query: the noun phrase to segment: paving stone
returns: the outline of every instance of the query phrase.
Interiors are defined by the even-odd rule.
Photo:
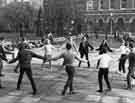
[[[131,99],[127,98],[121,98],[121,102],[124,103],[135,103],[135,101]]]
[[[3,96],[5,97],[0,97],[0,103],[14,103],[17,99],[17,97],[15,96]]]
[[[36,98],[38,97],[27,96],[23,97],[20,101],[22,103],[34,103],[40,101],[40,97]]]
[[[57,77],[59,75],[55,76],[57,75],[46,75],[48,76],[43,76],[42,79],[44,80],[53,79]]]
[[[17,96],[24,94],[26,92],[20,91],[15,91],[7,93],[10,95]]]
[[[131,98],[135,98],[135,93],[132,91],[125,90],[119,89],[113,89],[112,92],[109,93],[116,96],[119,96]]]
[[[55,102],[60,101],[62,100],[62,96],[50,96],[43,98],[48,101],[57,101]]]
[[[119,103],[120,99],[120,97],[114,97],[110,96],[106,96],[102,98],[102,103]]]
[[[97,102],[101,99],[101,96],[95,95],[88,95],[85,99],[86,101],[90,101]]]

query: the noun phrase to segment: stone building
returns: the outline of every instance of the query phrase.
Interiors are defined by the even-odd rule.
[[[135,0],[87,0],[86,3],[86,10],[84,14],[85,16],[85,21],[87,24],[87,30],[90,32],[97,32],[95,31],[102,32],[108,32],[112,33],[117,31],[118,32],[135,32]]]

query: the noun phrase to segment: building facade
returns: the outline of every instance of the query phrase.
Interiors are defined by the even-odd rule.
[[[85,17],[85,21],[87,24],[87,30],[90,32],[97,32],[95,31],[102,32],[111,32],[109,33],[118,32],[135,32],[135,0],[87,0],[86,3],[86,11],[84,13]]]

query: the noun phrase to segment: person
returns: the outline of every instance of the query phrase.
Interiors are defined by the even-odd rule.
[[[99,92],[103,92],[103,88],[102,83],[103,75],[104,77],[104,79],[107,85],[108,89],[106,90],[111,91],[111,86],[108,78],[109,70],[110,63],[112,59],[107,53],[107,48],[102,48],[102,49],[101,53],[102,52],[101,56],[100,54],[98,58],[97,67],[95,68],[99,69],[98,74],[99,89],[99,90],[96,91]]]
[[[72,45],[69,43],[67,43],[66,46],[66,50],[59,55],[55,57],[49,58],[48,61],[61,59],[62,57],[64,59],[64,63],[63,64],[65,67],[66,73],[67,71],[68,78],[65,85],[63,90],[61,94],[62,95],[64,96],[69,86],[69,88],[70,92],[68,93],[73,94],[75,93],[73,87],[73,81],[75,70],[74,64],[72,63],[74,63],[74,59],[76,59],[83,62],[87,62],[87,61],[80,58],[76,55],[74,54],[72,50],[71,51]]]
[[[85,54],[86,60],[88,60],[88,65],[87,63],[88,67],[90,67],[90,64],[88,56],[89,50],[89,46],[91,49],[92,50],[95,48],[91,45],[90,44],[87,39],[85,35],[83,38],[83,40],[80,44],[79,49],[80,56],[82,59]],[[80,61],[78,66],[80,67],[81,63],[81,61]]]
[[[103,52],[102,48],[106,48],[108,50],[106,51],[113,52],[112,48],[111,50],[106,39],[104,39],[101,43],[99,47],[100,48],[95,49],[99,51],[99,54],[102,54],[102,50]]]
[[[4,57],[5,58],[6,58],[6,54],[4,50],[4,46],[3,41],[4,43],[4,37],[0,37],[0,55]],[[4,74],[2,74],[3,67],[3,63],[1,58],[0,60],[0,76],[4,76]]]
[[[40,48],[37,49],[42,49],[46,52],[44,52],[44,57],[51,58],[53,53],[52,52],[52,51],[58,49],[56,48],[52,45],[50,40],[48,39],[47,39],[43,42],[45,43],[46,40],[46,43],[48,43]],[[50,60],[49,63],[49,68],[52,72],[52,64]],[[43,68],[43,66],[46,61],[43,60],[42,66]]]
[[[123,73],[126,73],[125,68],[125,64],[127,55],[129,52],[130,51],[128,47],[126,46],[129,45],[125,42],[122,42],[122,44],[119,49],[116,49],[116,51],[120,51],[121,57],[120,55],[119,64],[119,70],[120,74],[122,70]]]
[[[62,45],[61,49],[65,49],[66,48],[66,44],[69,43],[72,45],[72,50],[76,52],[77,54],[78,55],[79,55],[78,50],[76,44],[73,40],[72,36],[69,36],[69,38],[68,36],[64,45]]]
[[[54,40],[53,39],[53,34],[51,32],[48,34],[48,38],[51,42],[52,44]]]
[[[130,90],[132,89],[131,84],[131,78],[134,79],[135,79],[134,70],[135,72],[134,66],[135,68],[135,54],[133,48],[133,44],[131,43],[129,44],[130,52],[128,56],[128,59],[129,63],[127,77],[127,89]]]
[[[38,92],[37,91],[32,75],[31,64],[32,57],[34,57],[42,59],[46,59],[47,58],[38,55],[30,51],[26,50],[25,49],[25,45],[23,44],[19,44],[18,47],[19,51],[16,58],[11,60],[10,62],[9,60],[9,64],[16,62],[18,59],[19,61],[20,69],[20,73],[17,85],[17,90],[20,90],[20,87],[24,73],[26,73],[26,74],[30,81],[32,86],[33,92],[32,94],[34,95]]]

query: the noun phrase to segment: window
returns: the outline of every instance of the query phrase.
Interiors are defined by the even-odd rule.
[[[116,4],[117,0],[110,0],[110,7],[111,9],[115,9],[116,7],[115,2]]]
[[[86,6],[87,8],[86,7],[87,11],[95,9],[96,0],[88,0],[86,4]]]
[[[121,8],[127,8],[127,0],[121,0]]]
[[[104,9],[104,5],[103,7],[104,3],[104,0],[99,0],[99,9]]]

